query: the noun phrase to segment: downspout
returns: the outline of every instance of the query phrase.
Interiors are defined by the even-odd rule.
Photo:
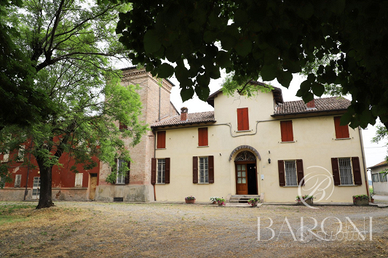
[[[156,134],[154,130],[152,131],[154,135],[154,158],[156,158]],[[154,196],[154,201],[156,201],[156,189],[155,184],[153,184]],[[151,170],[152,172],[152,169]],[[152,175],[151,176],[152,178]]]
[[[160,121],[161,117],[161,86],[163,85],[160,85],[159,88],[159,102],[158,117],[158,121]]]
[[[31,139],[30,150],[28,159],[27,174],[26,179],[26,183],[24,197],[24,202],[26,199],[26,197],[28,193],[28,186],[29,172],[30,168],[31,156],[31,152],[33,140],[33,136]]]
[[[368,183],[367,177],[367,173],[365,159],[363,143],[362,135],[360,126],[359,128],[358,126],[359,134],[360,144],[362,155],[363,166],[364,172],[364,178],[365,182],[366,190],[368,197],[369,198],[370,197]]]

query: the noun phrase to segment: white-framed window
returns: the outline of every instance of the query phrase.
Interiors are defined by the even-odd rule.
[[[353,176],[352,172],[351,159],[349,158],[338,158],[339,170],[340,175],[340,179],[341,185],[353,185]]]
[[[126,173],[124,172],[126,161],[123,159],[118,159],[117,162],[117,173],[116,184],[125,184],[125,179]]]
[[[20,174],[16,174],[15,177],[14,187],[20,187],[21,185],[21,179],[22,175]]]
[[[3,158],[1,162],[4,163],[9,161],[9,153],[3,153]]]
[[[164,184],[165,182],[165,166],[166,164],[165,159],[158,159],[157,162],[157,184]]]
[[[297,180],[296,165],[296,161],[294,160],[286,160],[284,161],[285,171],[285,185],[288,186],[296,186],[298,185]]]
[[[76,173],[75,176],[75,186],[82,187],[83,179],[83,173]]]
[[[387,182],[387,174],[383,173],[379,173],[379,176],[380,182]]]
[[[208,161],[208,157],[199,157],[199,179],[199,183],[209,183],[209,170]]]
[[[40,194],[40,177],[34,177],[33,182],[33,188],[32,195],[32,199],[38,199]]]
[[[18,161],[22,162],[24,161],[25,145],[21,145],[19,149],[18,150]]]
[[[376,174],[372,174],[372,182],[379,182],[379,174],[375,173]]]

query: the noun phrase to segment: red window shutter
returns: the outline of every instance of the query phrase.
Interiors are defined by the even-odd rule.
[[[194,184],[198,183],[198,157],[193,157],[193,182]]]
[[[166,143],[166,131],[161,131],[157,132],[157,146],[158,150],[160,148],[165,148],[166,146],[165,141]]]
[[[154,185],[156,184],[156,158],[152,158],[151,163],[151,184]]]
[[[340,179],[339,170],[338,159],[336,158],[331,158],[332,167],[333,175],[334,185],[336,186],[340,185]]]
[[[359,158],[357,157],[352,157],[352,165],[353,169],[354,183],[356,185],[362,185],[361,171],[360,168]]]
[[[282,142],[293,141],[293,134],[292,121],[282,121],[280,122],[281,128],[281,134]]]
[[[208,128],[198,128],[198,146],[208,146]]]
[[[340,121],[341,117],[334,117],[335,128],[336,136],[337,139],[345,138],[349,138],[349,132],[348,125],[343,125],[345,126],[340,125]]]
[[[169,184],[170,182],[170,158],[165,158],[165,184]]]
[[[302,185],[305,185],[304,176],[303,164],[303,160],[302,159],[298,159],[297,161],[296,159],[297,171],[298,184],[300,184],[303,179]]]
[[[279,186],[285,186],[285,180],[284,165],[284,161],[282,160],[278,160],[278,166],[279,182]]]
[[[127,162],[128,169],[125,177],[125,184],[129,184],[130,180],[130,162]]]
[[[214,156],[208,156],[208,164],[209,168],[208,166],[209,179],[209,183],[214,183]]]
[[[238,131],[249,130],[249,121],[248,112],[248,108],[240,108],[238,109],[237,110],[237,115],[238,127]]]

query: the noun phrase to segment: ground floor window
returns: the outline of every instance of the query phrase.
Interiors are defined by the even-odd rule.
[[[353,179],[351,163],[350,158],[340,158],[338,159],[339,167],[340,179],[341,185],[353,185]]]
[[[158,161],[157,168],[158,166],[157,173],[157,183],[160,184],[164,184],[165,182],[165,159],[158,159]]]
[[[379,176],[380,182],[387,182],[387,174],[383,173],[379,173]]]
[[[342,158],[331,158],[332,168],[333,173],[334,185],[338,186],[345,185],[347,186],[352,185],[362,185],[362,180],[361,173],[360,162],[358,157],[346,157]],[[379,178],[375,178],[376,181]]]
[[[33,182],[32,199],[38,199],[40,194],[40,177],[34,177]]]
[[[297,186],[297,179],[296,168],[296,164],[295,160],[287,160],[284,162],[285,166],[285,172],[286,186]]]
[[[372,181],[375,182],[379,182],[379,174],[372,174]]]
[[[20,187],[21,185],[21,179],[22,175],[20,174],[16,174],[15,177],[14,187]]]
[[[209,183],[208,165],[208,157],[199,157],[199,183]]]

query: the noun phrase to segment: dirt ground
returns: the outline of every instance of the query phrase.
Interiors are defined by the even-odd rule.
[[[303,206],[284,206],[264,205],[258,208],[218,207],[214,205],[164,204],[160,203],[140,204],[84,202],[57,202],[54,208],[35,210],[35,203],[21,203],[0,202],[0,257],[276,257],[388,257],[388,210],[375,207],[325,206],[314,209]],[[18,205],[28,205],[21,209],[7,209]]]

